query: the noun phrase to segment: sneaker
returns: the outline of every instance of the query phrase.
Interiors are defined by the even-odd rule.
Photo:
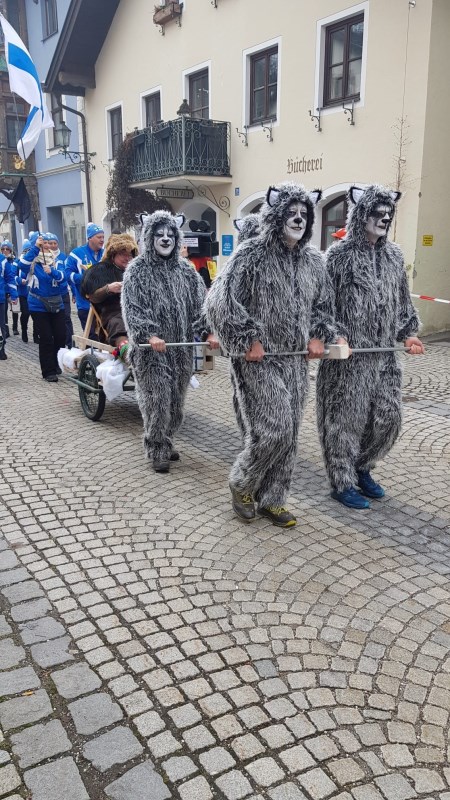
[[[232,495],[232,507],[236,515],[245,522],[250,522],[256,518],[254,502],[253,498],[251,494],[241,492],[234,488],[230,487]]]
[[[267,518],[276,526],[286,528],[295,526],[297,523],[296,517],[284,507],[271,506],[267,507],[257,507],[258,514]]]
[[[45,376],[44,379],[45,380],[52,383],[54,382],[58,382],[58,378],[56,374],[50,374],[52,375]]]
[[[369,472],[358,472],[358,485],[361,490],[362,494],[370,498],[377,499],[384,497],[385,491],[381,485],[374,481]]]
[[[333,490],[331,493],[331,497],[347,507],[355,509],[365,509],[370,508],[370,504],[368,500],[360,494],[355,487],[352,486],[340,492]]]
[[[170,469],[170,461],[166,460],[158,460],[154,459],[153,462],[153,468],[155,472],[160,473],[168,473]]]

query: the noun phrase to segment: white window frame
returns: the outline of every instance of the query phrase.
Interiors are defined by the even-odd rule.
[[[190,103],[189,90],[189,77],[194,74],[206,70],[208,71],[208,83],[209,105],[208,119],[212,119],[212,84],[211,59],[197,64],[187,69],[182,71],[182,99],[181,97],[180,106],[183,99],[187,99],[188,104]]]
[[[145,101],[147,97],[159,92],[160,97],[160,101],[161,119],[164,119],[163,110],[163,104],[162,85],[158,85],[141,93],[139,97],[140,117],[140,128],[143,129],[146,125],[146,116]]]
[[[124,132],[124,122],[123,109],[124,105],[123,101],[118,101],[105,107],[106,140],[107,146],[107,150],[106,157],[109,162],[114,162],[112,155],[112,140],[111,121],[110,112],[115,110],[119,107],[121,109],[122,125],[122,137]]]
[[[45,128],[45,144],[46,158],[51,158],[59,154],[61,147],[54,144],[54,128]],[[45,101],[50,114],[51,115],[51,93],[45,93]],[[65,124],[67,124],[67,111],[62,108],[62,119]],[[61,95],[61,101],[63,105],[67,105],[67,98],[65,95]]]
[[[322,107],[323,102],[325,55],[326,28],[336,22],[364,13],[364,27],[361,72],[360,99],[354,103],[355,108],[360,108],[365,106],[365,94],[367,63],[368,39],[369,13],[369,0],[363,0],[365,1],[345,9],[333,15],[317,20],[316,47],[315,82],[314,101],[314,114],[319,106],[321,109],[321,115],[324,116],[338,112],[342,114],[342,103],[338,103],[334,106]]]
[[[272,121],[272,127],[279,127],[281,120],[281,76],[282,54],[282,36],[258,44],[250,48],[243,50],[243,96],[242,119],[242,129],[246,126],[248,126],[247,134],[262,130],[261,125],[257,124],[250,125],[250,97],[251,75],[251,57],[258,53],[272,48],[276,46],[278,51],[277,90],[277,103],[276,120]]]

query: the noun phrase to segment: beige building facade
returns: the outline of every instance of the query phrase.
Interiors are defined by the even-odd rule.
[[[226,262],[234,219],[258,208],[269,186],[288,179],[302,183],[309,189],[322,188],[323,196],[318,211],[314,242],[324,250],[332,240],[331,233],[345,224],[345,193],[351,184],[383,183],[403,191],[393,236],[403,249],[414,293],[450,299],[450,241],[447,194],[450,172],[447,143],[450,120],[450,103],[446,84],[450,70],[450,1],[446,0],[187,0],[183,4],[162,2],[159,10],[145,0],[120,0],[95,62],[95,78],[85,82],[84,100],[89,150],[96,152],[92,184],[93,217],[108,230],[113,222],[105,204],[107,183],[118,141],[136,129],[133,184],[169,197],[172,207],[192,219],[207,219],[216,230],[220,248],[219,267]],[[450,306],[418,300],[418,307],[427,332],[450,329]],[[188,103],[187,115],[177,114],[184,98]]]

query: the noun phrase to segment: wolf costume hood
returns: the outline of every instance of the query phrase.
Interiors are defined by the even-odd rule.
[[[260,219],[259,214],[251,213],[244,217],[235,219],[233,222],[235,228],[238,232],[237,243],[240,244],[244,241],[258,235],[260,231]]]
[[[131,344],[130,360],[133,366],[138,401],[144,421],[144,445],[146,453],[155,462],[168,462],[172,449],[172,437],[181,424],[184,400],[193,369],[192,349],[188,348],[170,348],[164,353],[138,347],[138,343],[147,343],[153,335],[168,342],[192,342],[196,333],[207,335],[201,313],[206,291],[202,279],[189,263],[179,255],[182,238],[181,227],[184,222],[183,215],[174,216],[166,211],[157,211],[144,219],[141,240],[144,252],[132,261],[125,272],[121,299],[123,316]]]
[[[391,347],[418,332],[419,320],[411,300],[401,249],[387,238],[388,229],[373,245],[368,239],[367,228],[370,218],[379,206],[385,207],[390,213],[391,223],[400,194],[377,185],[371,185],[366,188],[352,187],[348,193],[349,211],[346,238],[332,245],[327,252],[326,264],[335,292],[336,321],[341,332],[347,336],[350,347]],[[367,472],[393,447],[401,428],[401,368],[398,356],[394,353],[355,354],[347,361],[324,361],[320,364],[317,382],[317,406],[319,430],[327,469],[333,489],[339,492],[356,485],[358,472]]]
[[[300,185],[285,183],[277,187],[270,187],[260,215],[261,229],[259,235],[242,242],[235,251],[209,293],[206,304],[207,315],[223,346],[232,354],[242,354],[249,350],[254,342],[259,341],[267,352],[305,349],[310,339],[316,337],[328,342],[335,337],[331,291],[321,254],[309,244],[314,220],[314,208],[321,192],[309,193]],[[232,380],[235,396],[235,408],[239,408],[242,419],[238,422],[245,435],[245,445],[230,474],[230,485],[240,491],[251,493],[261,506],[283,505],[288,492],[295,459],[298,430],[308,387],[308,367],[304,358],[265,358],[261,363],[250,363],[240,356],[231,359]],[[303,237],[290,249],[285,238],[285,227],[290,207],[301,202],[306,208],[306,221],[302,219]]]

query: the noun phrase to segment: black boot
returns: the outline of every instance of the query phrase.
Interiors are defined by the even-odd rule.
[[[232,506],[234,511],[239,518],[246,522],[250,522],[255,519],[255,507],[253,498],[251,494],[241,492],[237,489],[230,486],[232,497]]]
[[[0,350],[0,360],[7,360],[7,357],[4,346]]]
[[[153,468],[155,472],[160,473],[168,473],[170,469],[170,461],[168,460],[161,460],[153,459]]]
[[[271,506],[267,507],[257,507],[258,514],[267,518],[276,526],[286,528],[295,526],[297,522],[295,516],[284,507]]]
[[[22,340],[24,343],[28,343],[28,336],[26,331],[23,331],[22,334]]]

